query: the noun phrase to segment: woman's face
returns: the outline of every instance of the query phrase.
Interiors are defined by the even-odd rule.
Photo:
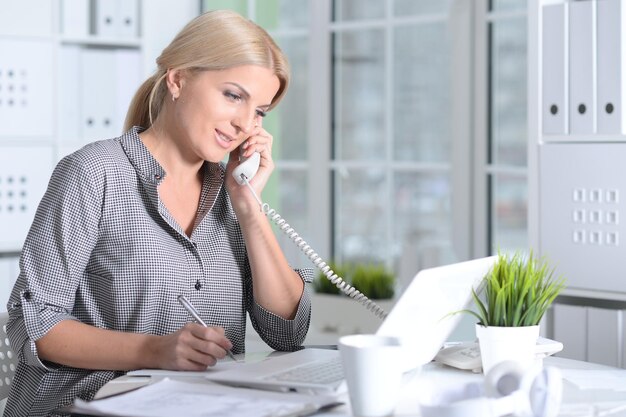
[[[213,162],[222,161],[227,154],[236,148],[245,140],[256,125],[261,125],[261,120],[270,105],[280,86],[280,81],[272,70],[259,66],[247,65],[219,71],[202,71],[194,74],[180,73],[178,97],[172,105],[174,116],[173,120],[176,139],[188,147],[187,151],[191,151],[191,157]],[[170,91],[177,95],[176,89]]]

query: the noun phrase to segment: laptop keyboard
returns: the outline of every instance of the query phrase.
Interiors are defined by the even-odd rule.
[[[271,381],[288,382],[302,382],[314,384],[328,384],[342,381],[344,376],[340,357],[329,359],[310,362],[284,371],[269,375],[263,379]]]

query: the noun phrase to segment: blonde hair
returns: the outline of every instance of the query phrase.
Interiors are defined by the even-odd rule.
[[[168,70],[181,70],[191,73],[199,71],[222,70],[244,65],[257,65],[273,70],[280,83],[278,91],[272,100],[270,110],[284,97],[289,81],[289,66],[286,58],[275,42],[264,29],[233,11],[227,10],[217,10],[204,13],[190,21],[177,35],[156,60],[157,71],[140,86],[131,102],[124,125],[124,131],[134,126],[150,127],[158,116],[168,92],[165,80]]]

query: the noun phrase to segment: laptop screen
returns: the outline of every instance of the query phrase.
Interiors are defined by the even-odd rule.
[[[471,288],[477,289],[497,259],[497,255],[464,262],[423,270],[416,275],[379,328],[377,334],[387,336],[394,336],[400,338],[404,347],[406,370],[413,369],[431,361],[461,319],[461,314],[449,314],[468,307],[471,300]]]

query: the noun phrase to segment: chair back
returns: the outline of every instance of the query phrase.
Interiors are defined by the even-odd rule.
[[[17,357],[10,347],[9,340],[6,331],[6,325],[9,317],[7,312],[1,312],[0,315],[0,400],[8,397],[10,388],[17,365]]]

